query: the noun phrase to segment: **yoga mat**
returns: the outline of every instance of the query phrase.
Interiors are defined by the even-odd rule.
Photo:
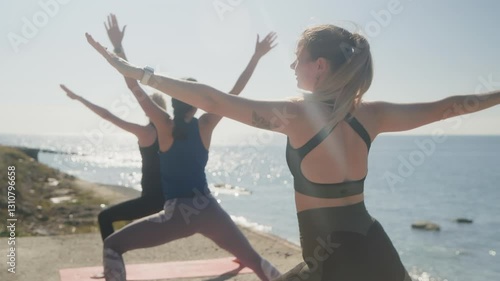
[[[127,280],[145,280],[168,279],[206,277],[217,276],[225,274],[236,274],[254,273],[248,268],[239,268],[242,270],[236,271],[241,265],[233,261],[236,258],[230,257],[225,258],[204,260],[180,261],[159,263],[143,264],[130,264],[126,265],[127,275]],[[102,266],[94,267],[70,268],[59,270],[61,281],[86,281],[105,280],[101,279],[90,278],[94,275],[103,272]]]

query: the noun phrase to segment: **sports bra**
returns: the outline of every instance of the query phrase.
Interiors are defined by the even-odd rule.
[[[301,163],[305,156],[317,146],[335,129],[336,125],[332,129],[323,128],[304,145],[301,147],[296,149],[291,146],[289,139],[287,141],[286,158],[288,166],[294,178],[294,189],[301,194],[319,198],[342,198],[363,193],[365,177],[359,180],[351,181],[347,181],[339,183],[329,183],[325,184],[321,183],[315,183],[308,180],[303,174],[300,167]],[[344,119],[363,140],[366,144],[369,151],[371,142],[370,136],[362,125],[355,117],[348,113]]]

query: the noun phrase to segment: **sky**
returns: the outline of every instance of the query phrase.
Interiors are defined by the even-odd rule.
[[[124,1],[28,0],[24,1],[0,0],[0,75],[2,83],[0,90],[0,133],[17,134],[83,134],[98,130],[108,133],[120,133],[119,129],[113,130],[104,125],[102,120],[77,102],[66,97],[58,85],[63,83],[78,94],[129,121],[144,124],[148,121],[127,90],[123,79],[85,40],[84,33],[88,32],[106,46],[110,46],[103,23],[110,12],[116,14],[120,25],[127,25],[123,46],[131,63],[142,66],[151,65],[159,72],[175,77],[190,76],[224,91],[229,91],[248,62],[254,50],[256,34],[263,36],[271,31],[277,32],[279,45],[262,59],[242,95],[256,99],[275,100],[298,95],[293,71],[288,67],[294,58],[297,39],[304,29],[314,24],[331,23],[353,30],[356,24],[370,42],[374,62],[375,76],[371,87],[365,95],[365,100],[379,100],[402,103],[434,101],[453,95],[471,94],[500,89],[500,19],[497,14],[500,9],[500,2],[493,0],[473,1],[433,0],[356,0],[348,1],[326,0],[289,1],[281,0],[216,0]],[[500,107],[496,106],[455,122],[442,121],[400,134],[430,134],[438,128],[448,134],[471,135],[500,135]],[[216,130],[215,140],[221,142],[259,133],[257,129],[225,119]]]

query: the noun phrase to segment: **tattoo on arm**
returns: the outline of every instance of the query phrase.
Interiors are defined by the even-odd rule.
[[[257,112],[253,111],[252,112],[252,125],[259,128],[271,130],[276,127],[270,121],[263,117],[258,114]]]

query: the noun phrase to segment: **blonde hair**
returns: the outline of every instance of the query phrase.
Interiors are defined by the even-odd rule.
[[[150,97],[153,101],[154,102],[159,106],[165,110],[166,110],[166,103],[164,99],[162,94],[156,93],[154,93],[150,95]]]
[[[363,96],[370,86],[373,78],[373,68],[370,47],[366,39],[362,35],[352,33],[342,28],[332,25],[319,25],[308,28],[303,32],[298,45],[308,51],[312,60],[320,58],[324,58],[329,62],[331,73],[315,87],[313,94],[304,96],[304,99],[319,103],[324,104],[332,108],[327,127],[332,128],[343,119],[351,110],[356,109],[361,102]]]

